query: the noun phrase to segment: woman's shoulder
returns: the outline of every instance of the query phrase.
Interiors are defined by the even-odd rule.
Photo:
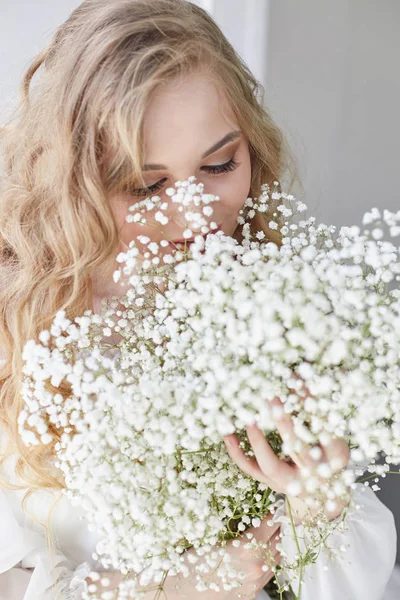
[[[0,570],[0,598],[35,598],[50,598],[49,589],[53,589],[57,582],[63,589],[64,597],[83,597],[74,588],[79,585],[80,590],[87,590],[85,579],[91,570],[97,570],[97,562],[92,560],[92,547],[88,544],[85,531],[71,528],[71,519],[65,519],[62,527],[52,531],[50,538],[54,544],[51,553],[48,544],[48,540],[44,532],[43,523],[39,523],[36,519],[41,517],[37,509],[35,515],[27,515],[22,512],[17,492],[0,489]],[[40,506],[43,511],[44,494],[40,492],[36,499],[36,509]]]
[[[49,488],[32,489],[27,486],[19,489],[12,489],[0,486],[0,532],[9,531],[15,541],[15,546],[19,549],[26,544],[26,540],[31,540],[36,549],[46,553],[47,549],[45,542],[47,533],[51,534],[50,538],[55,545],[55,551],[69,557],[73,566],[86,561],[96,564],[91,557],[101,536],[92,531],[84,509],[81,504],[74,503],[61,489]],[[2,477],[9,483],[17,483],[21,486],[21,482],[15,475],[15,468],[16,456],[9,456],[2,466]],[[0,538],[0,558],[5,551]],[[0,573],[2,567],[0,559]],[[5,536],[4,541],[9,537]]]
[[[62,513],[62,519],[64,523],[68,523],[68,517],[76,513],[78,509],[68,500],[59,488],[33,488],[17,474],[16,464],[19,456],[13,449],[9,450],[7,446],[10,441],[10,433],[4,425],[0,423],[0,453],[2,458],[0,466],[0,489],[3,495],[3,502],[7,501],[19,521],[24,522],[30,521],[47,522],[47,516],[53,504],[55,505],[52,518],[57,521],[61,521],[57,517],[60,512]],[[29,517],[25,516],[22,503],[26,495],[26,509]],[[12,486],[18,486],[18,489],[13,489]]]

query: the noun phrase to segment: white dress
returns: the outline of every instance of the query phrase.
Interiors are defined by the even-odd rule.
[[[45,530],[40,521],[47,522],[50,506],[61,492],[43,491],[35,492],[27,501],[28,516],[22,511],[21,502],[24,492],[0,489],[0,600],[81,600],[82,593],[86,588],[85,578],[91,570],[105,571],[100,563],[92,558],[98,538],[89,530],[83,509],[73,505],[67,497],[63,495],[51,514],[49,521],[53,537],[53,558],[46,544]],[[393,515],[369,488],[357,483],[357,489],[353,492],[361,509],[348,515],[348,532],[335,534],[335,545],[350,544],[350,548],[337,564],[330,564],[328,571],[323,568],[328,562],[324,549],[316,563],[306,568],[302,595],[302,600],[400,600],[400,577],[397,569],[393,570],[396,553],[396,532]],[[289,525],[282,524],[281,529],[284,534],[282,544],[289,556],[295,551],[293,536]],[[13,475],[14,459],[9,458],[1,471],[11,481],[17,481]],[[263,591],[257,596],[257,600],[266,600],[270,597]],[[54,581],[58,582],[58,589],[64,594],[58,597]],[[277,511],[275,517],[284,509],[283,505]],[[296,529],[301,536],[301,524]]]

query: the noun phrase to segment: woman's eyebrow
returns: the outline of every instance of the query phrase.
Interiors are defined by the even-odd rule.
[[[201,158],[205,158],[212,154],[228,143],[239,137],[243,133],[239,130],[236,130],[229,133],[216,143],[203,154]],[[156,170],[167,169],[166,165],[156,164],[145,164],[142,170],[145,171],[152,170]]]

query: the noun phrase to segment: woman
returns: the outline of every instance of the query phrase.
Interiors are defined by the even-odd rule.
[[[172,202],[168,209],[169,223],[166,232],[124,221],[131,203],[156,193],[168,200],[165,189],[193,174],[205,184],[205,191],[221,196],[213,217],[226,234],[239,238],[236,219],[247,197],[260,194],[260,184],[280,180],[288,172],[295,176],[293,161],[282,135],[263,106],[263,91],[210,16],[197,6],[183,0],[86,0],[73,12],[44,51],[36,57],[25,74],[21,88],[23,98],[17,118],[2,131],[4,167],[0,205],[1,249],[0,344],[5,358],[0,374],[1,437],[2,453],[0,512],[3,533],[0,542],[0,600],[52,600],[56,598],[78,599],[92,582],[88,571],[102,569],[93,555],[97,536],[89,530],[83,512],[58,493],[65,485],[53,463],[57,431],[53,429],[54,444],[26,449],[18,435],[18,414],[23,406],[19,386],[22,370],[22,348],[27,341],[49,326],[56,312],[63,309],[72,317],[90,309],[100,311],[102,299],[122,293],[112,279],[116,257],[139,233],[156,240],[181,238],[184,227]],[[308,568],[303,587],[303,600],[321,599],[378,600],[383,594],[395,561],[396,534],[392,515],[370,490],[355,489],[361,510],[349,516],[349,531],[336,534],[338,545],[351,545],[345,557],[326,572],[327,556]],[[282,492],[290,478],[309,457],[294,455],[292,467],[274,457],[261,431],[249,428],[248,435],[257,459],[247,462],[231,436],[225,438],[229,454],[244,471]],[[263,588],[274,574],[262,569],[262,560],[230,545],[231,558],[246,572],[241,593],[248,598],[268,598]],[[165,588],[168,600],[180,598],[236,598],[236,593],[197,593],[195,576],[181,581],[167,577]],[[277,541],[290,553],[293,541],[286,527],[264,521],[253,533],[268,544],[278,563]],[[336,460],[337,471],[348,465],[349,451],[344,440],[338,440],[322,449],[318,462]],[[278,233],[268,227],[273,210],[263,218],[254,216],[251,228],[264,230],[268,238],[280,244]],[[112,597],[121,576],[109,572],[108,579],[94,582]],[[306,505],[299,497],[292,499],[299,528]],[[41,76],[34,94],[29,92],[34,73]],[[328,515],[329,519],[340,519],[343,506]],[[282,431],[291,426],[289,421],[279,422]],[[155,597],[149,590],[145,600]],[[27,489],[26,506],[22,501]]]

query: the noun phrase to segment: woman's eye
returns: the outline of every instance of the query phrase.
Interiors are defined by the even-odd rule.
[[[239,165],[240,163],[236,161],[234,157],[226,163],[219,165],[211,165],[202,167],[202,169],[209,173],[217,175],[218,174],[235,170]],[[157,183],[150,186],[143,188],[131,189],[130,192],[131,195],[140,197],[154,195],[161,189],[167,178],[164,178]]]
[[[162,188],[163,185],[166,180],[166,177],[155,184],[152,185],[145,188],[143,188],[131,189],[129,192],[131,195],[139,197],[153,195]]]
[[[224,172],[233,171],[240,163],[236,161],[234,157],[229,161],[221,165],[211,166],[206,166],[201,168],[203,169],[214,174],[216,174]]]

